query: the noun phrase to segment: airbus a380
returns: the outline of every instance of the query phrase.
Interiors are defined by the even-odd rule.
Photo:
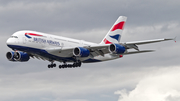
[[[171,40],[175,40],[171,38],[169,38],[157,39],[140,41],[130,42],[120,43],[120,41],[122,34],[123,29],[127,19],[128,18],[124,16],[120,16],[114,24],[107,34],[99,44],[85,41],[58,36],[42,33],[34,31],[29,31],[27,30],[15,32],[7,41],[7,46],[13,50],[14,51],[8,52],[7,52],[6,56],[9,61],[17,62],[16,61],[22,62],[26,62],[31,58],[29,57],[34,58],[36,57],[38,59],[47,60],[51,62],[52,63],[48,65],[48,68],[51,68],[56,67],[55,61],[61,62],[64,64],[59,65],[59,68],[65,68],[80,67],[82,63],[89,63],[106,61],[121,58],[123,57],[123,55],[140,53],[147,52],[152,52],[152,50],[139,50],[138,45],[146,44],[164,41]],[[129,49],[134,49],[134,51],[129,51]]]

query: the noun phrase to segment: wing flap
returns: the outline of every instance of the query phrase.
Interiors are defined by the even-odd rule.
[[[131,54],[144,53],[149,52],[153,52],[155,50],[143,50],[141,51],[137,51],[127,52],[123,54],[119,54],[122,55],[127,55]]]
[[[105,56],[103,55],[109,53],[109,49],[107,48],[111,45],[109,44],[99,44],[91,46],[87,47],[83,47],[89,49],[92,55],[95,56],[99,56],[97,55]]]

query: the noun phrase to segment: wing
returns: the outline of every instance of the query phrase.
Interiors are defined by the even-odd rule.
[[[138,46],[137,45],[147,44],[159,42],[171,40],[175,40],[171,38],[167,39],[157,39],[151,40],[137,41],[133,42],[119,43],[120,45],[124,46],[126,50],[125,53],[121,54],[122,55],[132,54],[141,53],[147,52],[151,52],[154,50],[139,50]],[[104,55],[112,52],[109,51],[109,48],[111,44],[92,44],[94,45],[84,46],[82,47],[85,48],[89,50],[90,51],[90,55],[93,57],[101,55],[101,56],[105,56]],[[73,57],[73,50],[77,47],[62,47],[64,48],[59,47],[58,48],[54,48],[46,49],[48,53],[58,56],[63,57]],[[128,51],[128,49],[132,49],[132,48],[136,50],[134,51]]]
[[[98,44],[94,44],[96,45],[83,46],[83,48],[85,48],[89,50],[90,51],[90,55],[94,57],[94,56],[98,56],[99,55],[104,56],[104,54],[110,53],[108,49],[110,45],[111,44],[103,44],[105,45]],[[64,57],[73,57],[73,50],[77,47],[65,47],[61,48],[59,47],[57,48],[52,48],[44,49],[49,53],[57,56]]]
[[[119,44],[124,46],[126,49],[125,53],[121,54],[122,55],[134,54],[139,53],[152,52],[155,50],[139,50],[138,46],[136,45],[140,45],[153,43],[165,41],[172,40],[174,40],[176,43],[175,38],[165,38],[163,39],[157,39],[151,40],[137,41],[133,42],[119,43]],[[104,56],[104,54],[110,53],[109,48],[110,44],[104,44],[106,45],[102,45],[90,46],[89,49],[92,50],[93,53],[91,53],[95,56],[99,55]],[[137,51],[128,51],[128,49],[132,49],[131,48],[135,49]]]
[[[175,38],[163,38],[165,39],[161,39],[147,40],[141,41],[127,42],[122,44],[127,48],[125,49],[129,49],[134,48],[135,50],[139,50],[137,45],[140,45],[153,43],[165,41],[172,40],[174,40],[176,43]]]
[[[173,40],[175,39],[170,38],[168,39],[160,39],[148,40],[140,41],[130,42],[126,42],[126,44],[134,44],[138,45],[145,44],[154,43],[164,41]]]

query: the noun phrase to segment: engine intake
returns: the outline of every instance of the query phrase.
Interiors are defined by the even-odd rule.
[[[7,51],[6,56],[9,61],[15,61],[14,58],[14,52],[8,52]]]
[[[91,52],[87,49],[82,47],[76,47],[73,51],[74,56],[83,57],[88,57],[90,53]]]
[[[109,47],[109,51],[114,54],[120,54],[124,53],[126,49],[125,48],[124,46],[117,44],[111,44]]]

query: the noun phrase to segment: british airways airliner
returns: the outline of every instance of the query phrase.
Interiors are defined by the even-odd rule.
[[[141,53],[147,52],[151,52],[154,50],[139,50],[138,45],[146,44],[164,41],[170,40],[174,40],[171,38],[165,39],[159,39],[149,40],[130,42],[120,43],[120,41],[124,27],[127,17],[123,16],[120,16],[114,24],[107,34],[99,44],[85,41],[68,38],[65,37],[52,35],[34,31],[30,31],[26,30],[22,31],[19,31],[13,34],[7,41],[7,46],[13,50],[14,51],[7,52],[6,56],[9,61],[17,62],[26,62],[31,58],[35,58],[49,61],[51,64],[48,65],[48,68],[51,68],[56,67],[55,61],[61,62],[63,64],[59,65],[60,70],[62,68],[69,68],[80,67],[82,63],[90,63],[106,61],[121,58],[124,56],[122,55]],[[130,51],[129,49],[134,49],[134,51]]]

